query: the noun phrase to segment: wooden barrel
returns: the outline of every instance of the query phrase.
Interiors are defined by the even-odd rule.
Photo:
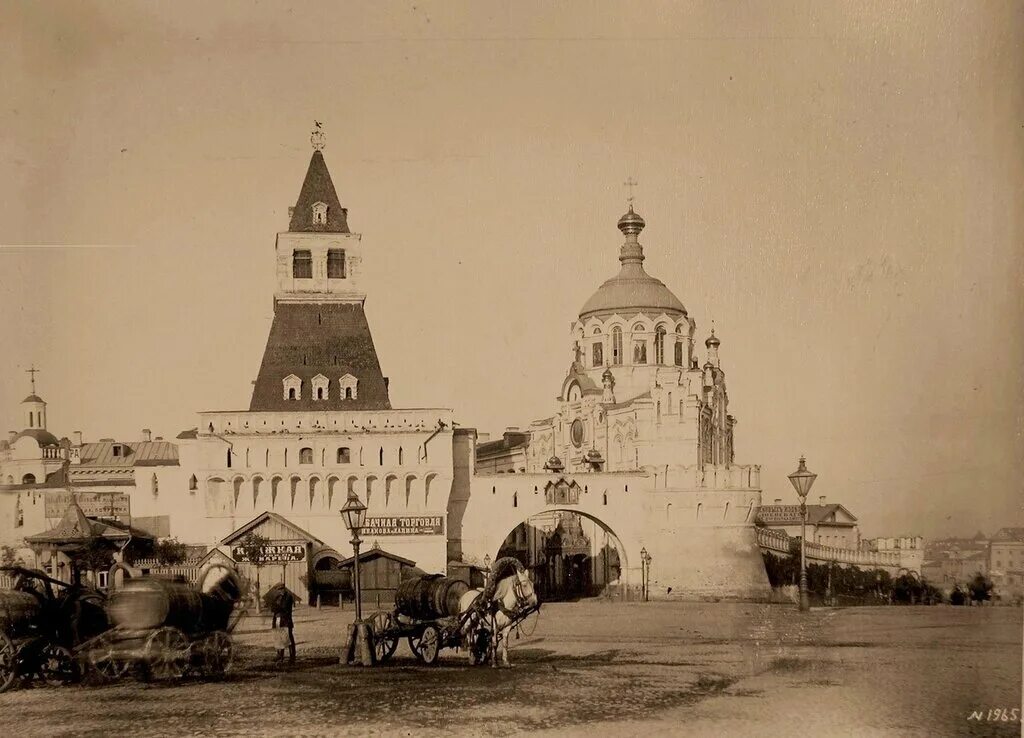
[[[144,630],[167,626],[178,628],[187,634],[203,631],[226,629],[234,603],[230,597],[216,591],[210,594],[202,593],[186,583],[147,577],[130,580],[109,599],[106,608],[109,619],[114,625],[133,630]]]
[[[419,620],[428,620],[459,615],[459,599],[469,588],[463,581],[453,579],[437,574],[406,580],[400,583],[395,596],[395,607],[400,614]]]
[[[0,630],[12,632],[17,632],[28,626],[41,615],[42,606],[39,598],[30,593],[3,589],[0,593]]]

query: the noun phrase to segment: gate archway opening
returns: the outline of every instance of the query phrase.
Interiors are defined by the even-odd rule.
[[[585,598],[605,596],[624,596],[628,589],[628,571],[626,549],[618,535],[607,525],[597,518],[572,509],[551,509],[531,516],[515,527],[504,540],[496,554],[498,558],[509,556],[517,559],[530,570],[536,589],[542,601],[574,601]]]

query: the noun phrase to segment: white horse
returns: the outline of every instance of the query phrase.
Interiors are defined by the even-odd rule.
[[[460,598],[459,609],[462,615],[474,609],[474,614],[467,618],[463,631],[464,642],[468,643],[469,660],[472,664],[483,663],[490,654],[493,666],[498,666],[499,659],[502,666],[511,667],[508,657],[507,638],[516,622],[527,612],[538,607],[538,601],[530,575],[514,558],[511,565],[515,567],[512,574],[499,579],[483,589],[470,590]],[[495,563],[493,578],[500,569],[499,565],[503,560]],[[483,596],[489,599],[485,602],[477,602]]]

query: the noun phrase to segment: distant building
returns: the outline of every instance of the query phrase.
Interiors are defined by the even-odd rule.
[[[840,548],[860,549],[860,536],[857,518],[841,504],[826,504],[826,496],[820,496],[818,505],[807,505],[807,541]],[[757,516],[758,523],[765,527],[783,531],[792,538],[798,538],[801,534],[801,512],[799,504],[781,504],[781,499],[776,499],[775,504],[762,506]]]
[[[900,536],[898,537],[882,537],[861,540],[861,550],[880,552],[895,552],[899,556],[901,567],[922,576],[925,556],[925,542],[922,536]]]
[[[530,433],[522,432],[517,428],[508,428],[499,440],[479,442],[476,448],[476,473],[481,474],[525,473],[528,465],[527,451],[530,443]]]
[[[994,586],[994,594],[1002,599],[1016,599],[1024,596],[1024,528],[1002,528],[994,535],[989,543],[987,567],[989,576]]]

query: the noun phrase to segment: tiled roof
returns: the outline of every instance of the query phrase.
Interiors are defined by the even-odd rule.
[[[177,439],[183,439],[181,440],[192,439],[196,439],[198,436],[198,428],[193,428],[181,432],[177,435]]]
[[[144,531],[113,521],[101,521],[88,518],[73,499],[62,518],[55,527],[41,533],[24,538],[27,542],[40,543],[68,544],[87,541],[96,538],[121,541],[136,538],[153,538]]]
[[[258,376],[253,391],[249,411],[328,410],[374,410],[391,408],[386,384],[380,366],[367,320],[361,305],[349,303],[278,303]],[[293,374],[302,379],[301,399],[288,401],[284,396],[283,379]],[[328,400],[313,400],[311,380],[320,373],[330,379]],[[338,381],[346,373],[358,378],[356,399],[341,399]]]
[[[478,444],[476,447],[476,455],[477,459],[487,455],[517,448],[525,447],[529,445],[530,437],[530,433],[520,432],[505,432],[503,438]]]
[[[178,448],[174,443],[167,441],[143,441],[127,443],[120,442],[100,441],[102,442],[86,443],[81,447],[81,463],[76,467],[122,467],[129,468],[135,466],[175,466],[179,464]],[[121,450],[119,455],[114,455],[114,446],[119,446]]]
[[[347,223],[347,211],[341,205],[321,151],[314,151],[297,201],[290,220],[289,232],[317,232],[350,233]],[[327,205],[327,222],[323,224],[314,224],[312,207],[317,201]]]
[[[1010,541],[1024,541],[1024,528],[1020,527],[1005,527],[1007,528],[1002,528],[993,536],[992,540],[1001,542]]]
[[[826,522],[833,525],[842,526],[852,526],[856,524],[856,518],[846,508],[839,504],[829,504],[825,505],[807,505],[808,524],[816,525]],[[766,525],[798,525],[801,521],[800,505],[762,505],[756,519]],[[849,521],[837,521],[833,517],[841,509],[851,520]]]

